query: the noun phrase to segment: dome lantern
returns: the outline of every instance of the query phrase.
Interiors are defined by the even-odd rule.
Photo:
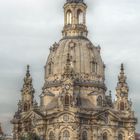
[[[87,37],[87,33],[88,33],[86,25],[86,13],[87,5],[82,1],[84,0],[67,0],[66,4],[64,6],[64,27],[62,33],[64,37],[81,36]]]

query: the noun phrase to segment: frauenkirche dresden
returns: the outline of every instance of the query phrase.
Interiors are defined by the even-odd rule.
[[[34,100],[35,92],[32,82],[29,64],[24,78],[24,83],[21,92],[21,98],[18,104],[18,109],[11,121],[13,125],[13,140],[24,140],[28,138],[30,140],[103,140],[135,140],[135,126],[137,123],[137,119],[132,108],[132,102],[129,98],[129,88],[127,84],[127,79],[125,72],[124,65],[120,63],[120,71],[116,87],[116,97],[113,102],[111,92],[108,92],[105,82],[105,65],[100,54],[101,49],[100,46],[96,46],[88,39],[88,32],[86,24],[86,14],[87,6],[84,0],[66,0],[64,7],[64,27],[62,31],[62,37],[58,43],[54,43],[50,48],[50,52],[45,67],[45,77],[39,104]]]

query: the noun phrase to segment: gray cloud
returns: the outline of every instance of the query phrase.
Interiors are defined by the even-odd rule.
[[[46,62],[49,53],[49,49],[50,45],[61,38],[61,31],[63,27],[63,5],[65,0],[58,1],[54,0],[49,1],[45,0],[1,0],[0,3],[0,73],[0,119],[4,126],[5,132],[10,133],[11,127],[9,122],[12,118],[12,116],[16,110],[18,101],[20,97],[20,89],[22,88],[23,80],[22,82],[25,73],[26,65],[30,64],[35,87],[37,100],[39,100],[38,96],[41,92],[44,80],[44,70],[43,68]],[[115,89],[117,82],[117,78],[119,71],[120,62],[124,62],[126,69],[126,73],[128,76],[128,83],[130,87],[130,98],[132,98],[133,103],[133,107],[136,112],[137,117],[140,119],[139,107],[140,105],[139,101],[140,97],[139,93],[140,89],[139,73],[140,69],[140,58],[139,54],[140,50],[139,46],[140,42],[139,38],[140,30],[140,8],[139,10],[140,0],[93,0],[85,0],[88,5],[87,18],[87,22],[89,33],[89,37],[95,45],[100,44],[102,49],[102,57],[106,65],[106,82],[108,89],[112,90],[113,97],[115,97]],[[137,126],[137,131],[140,131],[140,125]]]

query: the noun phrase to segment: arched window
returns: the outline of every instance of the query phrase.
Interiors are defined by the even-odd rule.
[[[118,140],[123,140],[123,135],[121,134],[118,135]]]
[[[103,134],[103,140],[108,140],[108,136],[106,132],[104,133]]]
[[[53,132],[51,131],[49,135],[49,140],[55,140],[55,137]]]
[[[83,24],[84,22],[83,23],[84,19],[84,15],[82,11],[82,10],[79,9],[77,12],[78,22],[78,24]]]
[[[69,105],[70,100],[69,95],[65,95],[65,105]]]
[[[85,130],[82,134],[82,140],[87,140],[88,139],[87,136],[87,132]]]
[[[67,20],[66,18],[67,24],[71,24],[72,22],[72,12],[69,10],[68,9],[66,16]]]
[[[48,68],[48,73],[51,74],[52,72],[52,64],[50,62]]]
[[[97,64],[94,60],[92,63],[92,71],[93,73],[97,73]]]
[[[102,106],[102,96],[98,96],[97,101],[97,106]]]
[[[123,111],[125,107],[124,102],[121,102],[120,105],[120,110]]]
[[[70,136],[69,131],[65,130],[63,133],[63,140],[70,140]]]
[[[24,110],[25,112],[28,111],[28,104],[26,102],[24,105]]]

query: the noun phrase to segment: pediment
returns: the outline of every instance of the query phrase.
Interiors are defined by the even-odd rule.
[[[46,90],[44,94],[43,92],[41,96],[45,96],[45,95],[54,97],[55,95],[55,94],[48,90],[47,91]]]
[[[94,117],[97,119],[105,120],[109,119],[112,120],[116,120],[117,121],[121,119],[118,114],[108,109],[106,109],[106,110],[98,112],[99,113],[94,114]]]
[[[88,96],[94,96],[102,94],[102,91],[94,90],[92,92],[88,93]]]
[[[94,91],[89,93],[88,92],[88,96],[94,96],[100,93],[97,93],[99,92]]]
[[[28,112],[22,119],[22,121],[30,120],[34,119],[35,120],[39,120],[43,118],[43,114],[40,113],[40,112],[32,110],[33,111]]]
[[[53,92],[48,91],[44,94],[48,96],[53,96],[54,98],[55,94],[51,93]]]

